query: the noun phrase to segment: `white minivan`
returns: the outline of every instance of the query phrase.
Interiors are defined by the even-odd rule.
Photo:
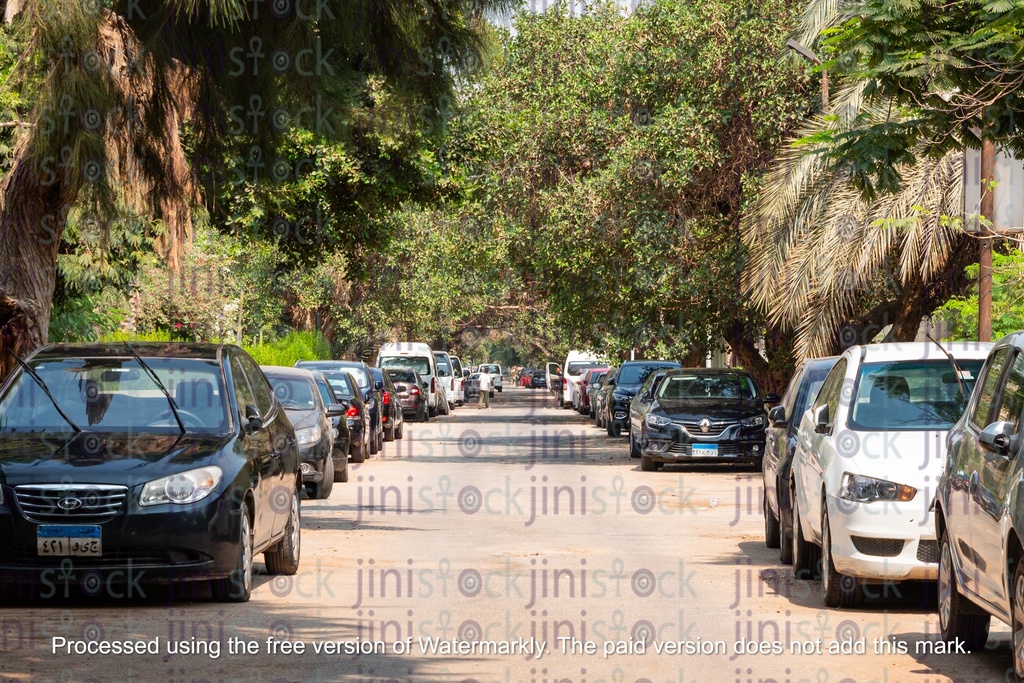
[[[454,373],[453,380],[454,401],[458,405],[463,405],[464,401],[464,369],[459,357],[449,355]]]
[[[428,344],[412,342],[386,343],[379,349],[376,366],[384,369],[412,369],[418,373],[424,385],[422,389],[428,394],[428,412],[430,417],[434,417],[442,410],[441,401],[445,400],[443,389],[440,384],[437,374],[437,368],[434,353]]]
[[[573,350],[569,352],[562,369],[562,375],[561,406],[569,408],[572,404],[573,381],[579,378],[585,370],[603,361],[594,352]]]
[[[435,351],[434,355],[438,378],[444,392],[448,407],[449,412],[455,408],[457,394],[456,391],[454,368],[451,358],[447,352],[439,351]]]

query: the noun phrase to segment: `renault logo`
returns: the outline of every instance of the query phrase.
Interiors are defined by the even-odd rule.
[[[699,427],[703,433],[707,433],[710,431],[712,423],[709,419],[705,417],[700,420],[698,424]]]
[[[82,507],[83,503],[80,499],[71,497],[61,499],[57,502],[57,506],[62,510],[67,511],[73,511]]]

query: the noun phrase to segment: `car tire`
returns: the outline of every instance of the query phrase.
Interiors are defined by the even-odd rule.
[[[335,478],[333,458],[329,454],[324,463],[324,476],[323,481],[319,482],[317,499],[325,500],[329,498],[332,492]]]
[[[606,424],[606,431],[608,436],[613,437],[619,437],[621,434],[621,427],[612,420],[608,420]]]
[[[239,512],[238,554],[236,558],[236,566],[228,577],[216,579],[212,582],[212,590],[214,598],[219,601],[228,602],[247,602],[251,598],[253,583],[253,533],[250,517],[250,511],[248,503],[243,503]]]
[[[943,641],[952,643],[958,639],[965,644],[965,648],[972,651],[980,650],[987,641],[991,617],[972,605],[960,592],[953,565],[951,544],[948,535],[948,531],[944,531],[940,543],[940,555],[937,586],[938,601],[937,606],[939,626],[939,636]],[[1012,650],[1015,673],[1018,669],[1018,662],[1021,658],[1020,653],[1018,615],[1022,606],[1017,596],[1018,580],[1022,573],[1022,563],[1018,561],[1011,590],[1011,610],[1013,625],[1012,631],[1013,645]],[[1018,672],[1017,676],[1019,680],[1022,674]]]
[[[285,536],[270,549],[264,553],[264,558],[267,569],[272,575],[294,575],[298,572],[301,549],[301,516],[298,496],[294,494],[285,529]]]
[[[772,549],[780,547],[780,525],[779,521],[771,510],[767,502],[767,496],[763,497],[763,507],[765,531],[765,543],[766,547]]]
[[[396,438],[396,427],[392,426],[385,431],[384,440],[388,442],[393,442]]]
[[[352,447],[350,454],[350,458],[351,462],[359,464],[364,462],[366,453],[365,450],[366,446],[365,439],[360,439],[360,442]]]
[[[1017,560],[1013,578],[1011,598],[1011,620],[1013,663],[1015,679],[1018,683],[1024,681],[1024,557]],[[987,639],[987,627],[983,638],[979,632],[977,644],[968,642],[966,649],[972,652],[982,649]]]
[[[438,413],[438,409],[435,407],[433,408],[428,408],[428,419],[431,418],[437,417]]]
[[[425,405],[421,405],[421,408],[417,418],[418,422],[429,422],[429,410]]]
[[[792,524],[789,513],[780,506],[780,517],[779,521],[780,531],[780,563],[790,566],[793,562],[793,549]]]
[[[503,390],[503,387],[497,387],[497,390],[500,394]]]
[[[651,457],[642,455],[640,457],[640,469],[645,472],[656,471],[658,468],[658,464]]]
[[[639,446],[636,442],[636,440],[632,431],[629,436],[629,452],[631,458],[641,458],[642,456]]]
[[[822,510],[822,544],[821,548],[822,558],[822,591],[825,605],[831,608],[856,608],[863,605],[865,594],[861,581],[857,577],[841,574],[835,567],[831,550],[832,543],[830,525],[827,508]]]
[[[794,503],[793,510],[793,573],[795,578],[802,580],[814,580],[819,578],[820,563],[819,561],[820,549],[814,544],[805,540],[802,533],[798,507]]]
[[[370,441],[369,448],[369,456],[376,455],[379,451],[379,445],[380,435],[377,431],[375,433]]]
[[[401,425],[397,427],[394,431],[394,439],[403,439],[404,431],[404,420]]]
[[[348,462],[348,457],[343,458],[341,467],[339,468],[335,462],[334,467],[334,481],[337,483],[346,483],[349,481]]]

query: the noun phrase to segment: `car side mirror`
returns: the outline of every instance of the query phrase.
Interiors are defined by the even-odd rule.
[[[979,443],[987,450],[1005,456],[1010,454],[1013,441],[1013,423],[1006,421],[999,421],[991,424],[984,428],[979,436]]]
[[[785,407],[780,405],[769,410],[768,417],[770,423],[772,427],[780,428],[788,426],[785,411]]]
[[[779,395],[775,393],[768,393],[764,399],[765,403],[772,404],[778,404],[781,400]]]
[[[815,408],[814,417],[814,427],[815,433],[822,434],[827,434],[829,430],[829,421],[830,417],[828,404]]]
[[[245,412],[245,419],[248,433],[257,432],[263,428],[263,421],[257,409],[251,405],[246,405]]]
[[[346,406],[340,403],[333,403],[328,405],[326,411],[326,416],[329,418],[344,416],[347,410]]]

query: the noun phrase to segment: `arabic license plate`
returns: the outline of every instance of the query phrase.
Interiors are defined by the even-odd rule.
[[[717,444],[692,444],[692,455],[695,457],[718,457],[718,449]]]
[[[64,557],[102,557],[101,527],[92,525],[85,526],[71,525],[47,525],[37,527],[37,556]]]

